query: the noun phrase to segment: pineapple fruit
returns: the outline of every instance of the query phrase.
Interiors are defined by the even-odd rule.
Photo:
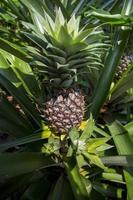
[[[48,122],[50,122],[52,128],[58,132],[59,133],[67,133],[71,127],[72,128],[74,126],[79,127],[83,119],[85,108],[85,104],[84,95],[82,95],[81,91],[73,89],[74,88],[70,88],[68,89],[60,90],[55,97],[53,97],[48,101],[46,103],[45,110],[44,112]]]
[[[116,79],[120,79],[125,71],[127,71],[129,65],[132,64],[133,64],[133,54],[128,54],[130,55],[126,54],[128,55],[125,54],[121,59],[120,64],[118,67],[117,71],[116,72],[116,76],[115,74],[116,78]]]
[[[91,67],[100,67],[101,63],[101,55],[107,47],[108,45],[104,43],[105,37],[101,28],[99,27],[85,26],[80,29],[80,18],[73,15],[68,22],[64,17],[60,9],[59,9],[56,14],[55,22],[47,13],[44,18],[36,13],[35,14],[36,18],[40,18],[43,25],[41,29],[37,33],[34,28],[34,35],[27,33],[24,34],[38,46],[36,57],[40,63],[38,66],[38,71],[41,76],[44,82],[43,87],[47,88],[47,97],[43,105],[39,108],[42,112],[44,118],[55,132],[61,134],[66,133],[74,126],[79,127],[84,117],[85,111],[85,95],[82,90],[82,87],[78,87],[82,81],[82,77],[91,71]]]
[[[115,77],[118,81],[122,76],[125,71],[127,71],[129,65],[133,64],[133,32],[131,32],[127,46],[127,47],[124,54],[121,59],[120,64],[118,66],[115,76]]]

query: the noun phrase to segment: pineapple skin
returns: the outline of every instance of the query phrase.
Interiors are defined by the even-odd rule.
[[[77,127],[78,128],[80,126],[84,116],[85,104],[84,96],[79,89],[68,88],[70,89],[65,89],[61,90],[53,97],[48,101],[46,102],[45,106],[45,110],[44,112],[46,119],[50,125],[51,128],[57,133],[61,134],[68,133],[71,128],[73,127]]]
[[[120,63],[118,67],[115,75],[116,79],[118,79],[118,80],[122,77],[123,73],[127,70],[129,65],[133,64],[133,54],[128,54],[130,55],[124,55],[121,59]]]

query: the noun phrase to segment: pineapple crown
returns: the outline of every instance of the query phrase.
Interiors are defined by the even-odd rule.
[[[68,22],[67,19],[65,19],[60,8],[56,11],[56,13],[55,22],[46,12],[44,17],[41,21],[43,26],[43,28],[40,28],[40,33],[44,35],[47,42],[49,42],[56,46],[57,45],[62,46],[65,48],[69,48],[73,47],[77,45],[78,46],[77,51],[84,49],[88,47],[88,49],[92,47],[90,46],[88,46],[95,43],[98,46],[96,47],[103,46],[107,46],[103,43],[102,42],[105,37],[104,35],[103,37],[103,31],[101,27],[100,26],[94,27],[92,27],[88,25],[81,28],[80,27],[80,19],[79,15],[76,19],[75,15],[72,16]],[[49,40],[50,38],[51,40],[51,41]],[[75,49],[74,49],[75,51],[77,50]]]
[[[60,9],[59,7],[59,9],[56,13],[55,23],[52,19],[48,14],[45,14],[45,23],[44,30],[48,33],[46,34],[50,35],[57,41],[67,47],[74,44],[76,41],[76,39],[79,34],[79,29],[80,17],[77,18],[76,19],[74,14],[68,22],[67,21],[64,17]]]
[[[93,27],[91,25],[87,25],[83,27],[80,26],[80,17],[75,17],[75,15],[72,16],[69,21],[65,19],[60,8],[56,12],[55,22],[46,12],[43,18],[37,11],[32,12],[32,17],[34,22],[34,26],[26,23],[23,24],[33,29],[33,34],[27,33],[23,33],[39,47],[36,51],[32,52],[33,57],[42,63],[37,64],[38,66],[39,72],[43,74],[45,79],[51,80],[56,85],[63,87],[69,87],[74,82],[79,82],[79,78],[81,74],[87,73],[91,68],[96,67],[101,65],[101,57],[103,50],[107,50],[109,45],[104,42],[106,37],[103,33],[101,26]]]

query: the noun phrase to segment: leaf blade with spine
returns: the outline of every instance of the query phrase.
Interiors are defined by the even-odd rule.
[[[121,155],[132,155],[133,153],[133,147],[132,149],[133,144],[132,140],[131,140],[129,135],[125,128],[119,123],[116,121],[117,122],[109,123],[108,122],[108,127],[111,133],[116,146],[117,150],[120,156]],[[128,192],[128,196],[129,200],[132,200],[133,192],[132,188],[133,182],[133,167],[129,167],[129,166],[124,168],[124,174],[126,182],[127,190]]]

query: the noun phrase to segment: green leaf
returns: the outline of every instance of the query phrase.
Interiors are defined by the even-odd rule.
[[[119,122],[116,121],[108,123],[108,127],[111,133],[119,155],[133,155],[133,143],[131,138],[125,128]],[[128,194],[129,199],[132,200],[133,192],[132,188],[133,182],[133,167],[125,167],[124,170],[124,174],[126,182],[126,183]]]
[[[31,10],[30,11],[31,17],[34,25],[35,27],[36,30],[37,28],[37,32],[36,33],[40,32],[38,33],[40,34],[44,34],[45,30],[45,25],[46,27],[45,22],[44,17],[43,17],[39,14],[38,13]]]
[[[9,154],[11,153],[0,154],[0,173],[1,179],[6,179],[20,175],[32,172],[41,168],[45,168],[55,164],[55,162],[49,157],[44,157],[46,156],[40,153],[28,152],[26,153],[15,153]]]
[[[37,126],[40,126],[40,119],[39,114],[35,108],[31,103],[30,99],[26,96],[24,90],[21,90],[21,91],[16,88],[12,83],[7,80],[4,76],[0,74],[0,84],[4,86],[2,87],[5,87],[8,91],[16,100],[22,108],[33,120]]]
[[[3,50],[0,49],[0,74],[2,74],[4,76],[11,82],[15,85],[17,86],[21,84],[20,81],[16,75],[13,71],[14,70],[10,67],[9,60],[6,58],[9,58],[9,55],[7,55],[8,53],[3,51]],[[12,56],[11,54],[10,56]]]
[[[19,138],[12,141],[1,144],[0,145],[0,152],[12,147],[14,147],[20,145],[28,144],[33,142],[42,140],[46,139],[50,137],[51,133],[48,129],[44,129],[46,130],[39,131],[39,133],[35,133],[35,131],[33,134],[23,137],[20,138],[19,132],[15,132]],[[28,133],[32,132],[31,131],[30,129]],[[23,132],[23,129],[22,130]]]
[[[21,189],[25,187],[26,186],[28,187],[32,178],[33,174],[31,174],[33,173],[25,174],[18,176],[16,176],[12,178],[8,179],[4,181],[1,178],[1,181],[3,181],[1,185],[0,183],[1,200],[2,198],[2,200],[13,194],[19,189],[21,188]]]
[[[0,132],[4,132],[15,137],[19,137],[32,133],[34,129],[27,119],[24,118],[14,107],[5,97],[3,97],[1,98],[0,109]]]
[[[14,67],[14,71],[16,74],[18,78],[19,78],[28,94],[35,97],[39,97],[41,92],[36,79],[29,65],[23,61],[17,58],[14,58],[13,62],[12,63],[12,67]]]
[[[51,186],[50,182],[43,177],[44,178],[40,179],[36,182],[33,182],[30,186],[28,183],[28,187],[24,193],[21,197],[20,200],[44,200],[45,197],[46,199],[49,192]]]
[[[122,55],[124,51],[124,49],[127,43],[127,39],[129,35],[130,31],[130,29],[129,28],[121,27],[120,29],[118,28],[115,34],[115,39],[112,47],[111,47],[105,62],[104,68],[98,81],[93,95],[93,102],[91,106],[90,111],[95,119],[96,117],[97,119],[98,114],[106,99],[108,95],[113,78],[115,74],[116,69],[118,65]],[[132,1],[126,1],[127,4],[123,4],[123,10],[124,10],[122,14],[128,16],[130,15],[131,10],[133,2]],[[101,89],[102,87],[102,91]]]
[[[3,75],[16,86],[22,83],[22,84],[29,95],[38,97],[40,92],[40,90],[37,81],[34,76],[32,70],[28,64],[20,59],[2,50],[1,49],[0,59],[1,57],[0,66],[0,73]],[[9,63],[10,61],[10,65]]]
[[[90,154],[86,152],[82,152],[82,154],[89,162],[90,163],[91,163],[105,170],[106,170],[106,168],[102,162],[99,156],[98,156],[94,154]]]
[[[99,134],[105,137],[110,137],[108,133],[107,133],[103,130],[100,128],[96,126],[94,127],[94,131],[95,131]]]
[[[78,1],[80,2],[76,1],[73,3],[75,3],[73,12],[72,13],[72,17],[74,15],[78,15],[78,12],[79,14],[82,9],[85,4],[86,6],[86,1],[82,0]]]
[[[77,164],[80,169],[84,164],[85,163],[84,156],[81,154],[77,154],[79,155],[76,155]]]
[[[110,101],[111,102],[112,102],[121,96],[123,96],[125,92],[129,89],[133,87],[133,81],[132,76],[133,78],[133,74],[132,71],[129,75],[124,78],[122,82],[118,82],[120,83],[115,85],[117,86],[113,86],[115,87],[111,89],[113,90],[110,92],[112,95]]]
[[[73,15],[68,22],[67,27],[69,33],[72,34],[72,32],[75,38],[78,34],[79,30],[80,17],[75,18],[75,15]]]
[[[83,199],[81,200],[88,200],[89,196],[89,193],[88,195],[87,190],[84,183],[82,178],[79,172],[79,169],[76,163],[75,157],[72,156],[72,157],[64,162],[66,172],[68,176],[68,178],[70,182],[70,184],[72,188],[75,198],[75,199],[79,200]]]
[[[105,144],[106,144],[106,142],[112,138],[109,137],[107,138],[90,138],[88,142],[87,143],[87,149],[89,153],[95,153],[97,150],[97,148]]]
[[[96,31],[96,29],[97,27],[94,28],[86,29],[82,31],[80,32],[82,33],[78,33],[80,34],[76,37],[75,41],[77,42],[84,41],[86,38],[87,40],[88,45],[90,42],[90,44],[94,42],[93,39],[93,37],[97,37],[94,39],[98,42],[100,38],[102,33],[104,32],[100,31]]]
[[[79,133],[77,129],[75,128],[71,128],[73,129],[69,132],[69,136],[71,140],[71,142],[74,144],[72,145],[77,145],[78,143]]]
[[[124,126],[126,130],[127,130],[131,137],[132,136],[133,138],[133,121],[131,121],[131,122],[127,124]]]
[[[120,14],[113,14],[113,15],[105,13],[104,11],[98,12],[99,11],[94,11],[90,14],[92,15],[103,21],[111,24],[120,25],[129,25],[133,20],[131,17],[125,17]]]
[[[12,44],[12,43],[7,41],[2,38],[0,38],[0,48],[17,57],[26,62],[29,62],[30,60],[30,58],[27,54],[24,49],[21,48],[16,45]]]
[[[107,165],[120,166],[133,167],[133,155],[128,155],[124,156],[120,155],[122,156],[107,156],[101,157],[102,162]]]
[[[93,188],[97,191],[101,193],[102,195],[114,198],[118,198],[119,199],[120,198],[121,200],[122,196],[123,191],[124,192],[121,188],[108,185],[109,184],[102,184],[98,182],[94,182],[93,184]]]
[[[58,35],[58,38],[57,38],[60,43],[64,45],[63,46],[67,47],[72,45],[72,37],[68,34],[67,29],[63,26],[61,26],[60,31]]]
[[[110,180],[108,181],[119,183],[123,183],[124,184],[125,183],[121,174],[113,173],[104,172],[103,171],[102,176],[105,180]]]
[[[97,152],[107,152],[105,151],[114,147],[114,146],[109,144],[106,144],[102,145],[98,147],[97,147],[96,151],[97,149]]]
[[[53,13],[49,10],[49,9],[44,1],[42,2],[41,0],[35,1],[37,0],[21,0],[24,5],[27,6],[28,9],[32,11],[36,12],[42,16],[43,18],[45,14],[46,11],[53,19],[54,17]]]
[[[50,192],[50,196],[49,196],[48,200],[53,200],[57,199],[55,200],[61,200],[59,199],[64,200],[69,200],[67,199],[73,200],[75,199],[72,192],[70,185],[66,177],[62,174],[61,174],[56,183],[54,187]]]
[[[93,133],[95,127],[95,123],[92,117],[92,115],[87,122],[86,126],[85,126],[84,130],[79,139],[82,140],[86,140],[90,138]]]
[[[118,152],[121,155],[132,155],[133,153],[133,149],[132,147],[133,143],[128,133],[124,127],[125,126],[122,126],[119,122],[115,121],[111,122],[112,121],[108,122],[108,125],[107,125],[113,138],[115,144]]]
[[[133,167],[126,167],[124,171],[124,175],[126,182],[127,191],[127,195],[129,200],[132,200],[133,194],[132,186],[133,184]]]
[[[24,20],[25,20],[25,16],[24,16],[22,12],[21,14],[21,8],[18,6],[21,6],[17,4],[12,0],[4,1],[2,0],[2,4],[3,2],[7,8],[11,9],[12,13],[16,15],[19,19]]]
[[[22,32],[24,35],[37,45],[38,45],[38,47],[42,49],[43,48],[44,50],[47,46],[47,43],[41,38],[33,34],[25,32]]]
[[[61,9],[63,16],[67,19],[69,19],[70,16],[67,10],[64,6],[63,2],[62,2],[59,0],[54,0],[56,6],[60,9]]]
[[[123,30],[119,31],[119,36],[117,32],[116,31],[117,39],[115,42],[115,46],[111,48],[107,57],[105,61],[105,63],[104,68],[98,81],[96,85],[96,88],[93,95],[93,102],[91,106],[90,111],[92,113],[93,117],[97,117],[98,114],[108,95],[109,90],[115,73],[115,71],[118,65],[120,59],[124,50],[125,45],[127,41],[127,38],[129,34],[129,30]],[[119,41],[122,41],[120,44]],[[106,88],[105,86],[106,84]],[[102,91],[101,89],[102,87]]]
[[[63,174],[61,174],[57,181],[53,190],[52,192],[51,190],[50,198],[47,199],[52,200],[58,199],[57,200],[61,199],[63,186],[64,182],[64,178]]]

